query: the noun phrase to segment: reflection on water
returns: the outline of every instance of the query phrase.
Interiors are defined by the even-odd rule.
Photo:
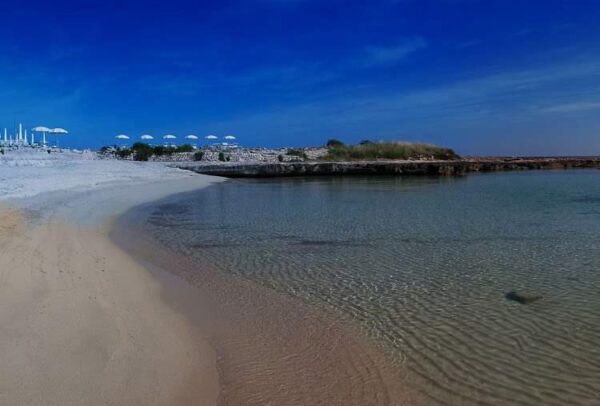
[[[432,178],[331,178],[225,182],[197,192],[176,196],[149,208],[147,227],[164,244],[224,271],[244,277],[325,308],[358,325],[379,344],[384,346],[395,360],[413,372],[415,383],[435,404],[600,404],[600,187],[600,171],[572,171],[493,174],[454,179]],[[542,295],[542,299],[526,306],[506,299],[505,293],[513,290]]]

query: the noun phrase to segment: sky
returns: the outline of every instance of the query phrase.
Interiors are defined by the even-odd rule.
[[[599,155],[600,147],[600,1],[510,0],[381,0],[359,1],[346,0],[162,1],[34,1],[4,3],[0,21],[0,127],[12,127],[22,121],[28,129],[34,126],[65,127],[71,132],[60,143],[74,147],[96,147],[115,143],[115,135],[123,133],[136,140],[142,134],[165,135],[234,135],[246,146],[291,146],[322,145],[332,137],[351,144],[365,139],[425,142],[451,147],[463,155]]]

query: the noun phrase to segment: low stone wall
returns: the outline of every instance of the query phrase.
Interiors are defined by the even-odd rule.
[[[468,159],[448,161],[368,161],[346,162],[304,162],[282,163],[225,163],[213,164],[201,162],[191,162],[175,165],[179,168],[190,170],[198,173],[228,177],[273,177],[347,175],[396,175],[441,176],[459,176],[471,172],[484,172],[518,170],[591,168],[600,168],[600,158],[541,158],[537,159]]]
[[[225,162],[254,163],[266,163],[293,162],[301,160],[301,157],[286,155],[287,150],[267,150],[263,151],[241,150],[224,151],[206,150],[198,150],[204,153],[200,162],[220,162],[219,155],[222,151],[224,158],[229,159]],[[153,156],[148,160],[162,162],[185,162],[194,161],[194,155],[197,151],[192,152],[176,153],[159,156]]]

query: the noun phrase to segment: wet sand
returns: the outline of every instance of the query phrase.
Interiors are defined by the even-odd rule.
[[[190,260],[159,246],[135,226],[140,221],[134,209],[116,223],[111,238],[133,256],[171,289],[164,289],[165,301],[171,304],[188,317],[216,351],[220,390],[219,403],[226,405],[412,405],[423,402],[417,393],[411,392],[406,376],[384,355],[351,326],[345,325],[299,301],[279,294],[249,281],[227,275],[205,268],[200,269]],[[165,280],[165,270],[190,284],[195,292],[183,294],[181,287],[171,280]]]

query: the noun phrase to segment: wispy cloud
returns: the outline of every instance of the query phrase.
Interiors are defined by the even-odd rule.
[[[542,108],[541,110],[546,112],[557,113],[570,113],[583,112],[593,110],[600,110],[600,102],[592,101],[579,101],[581,102],[576,102],[560,104]]]
[[[263,85],[263,89],[269,89],[288,92],[335,81],[346,74],[375,67],[393,65],[406,58],[411,54],[428,46],[426,40],[421,37],[415,37],[406,39],[388,47],[371,47],[355,49],[333,63],[326,61],[295,62],[291,64],[268,65],[226,74],[217,71],[213,72],[204,72],[203,77],[198,77],[195,72],[183,69],[178,74],[158,74],[147,77],[139,81],[140,88],[159,91],[173,94],[190,96],[200,93],[205,89],[221,86],[240,88]],[[153,55],[162,61],[166,61],[173,66],[186,67],[188,58],[184,54],[173,52],[163,52]]]
[[[366,54],[365,65],[372,66],[393,64],[402,60],[412,53],[427,47],[427,41],[421,37],[416,37],[407,39],[393,46],[383,47],[370,47],[366,49]]]
[[[448,137],[458,133],[479,134],[483,137],[501,131],[521,131],[521,137],[537,125],[546,126],[546,120],[533,113],[532,106],[539,105],[552,98],[556,100],[581,97],[588,88],[575,86],[585,78],[597,84],[600,79],[600,62],[587,62],[500,73],[456,82],[443,86],[406,91],[402,90],[384,92],[374,91],[369,95],[322,99],[239,116],[224,123],[217,123],[236,130],[249,130],[267,134],[270,128],[285,129],[286,135],[293,138],[305,137],[307,133],[319,141],[332,134],[343,134],[350,137],[410,138],[414,140],[424,134],[435,134],[443,142],[448,143]],[[589,110],[600,108],[600,102],[574,102],[567,105],[555,106],[556,110]],[[543,145],[537,143],[532,150]],[[541,138],[534,142],[544,142]]]

